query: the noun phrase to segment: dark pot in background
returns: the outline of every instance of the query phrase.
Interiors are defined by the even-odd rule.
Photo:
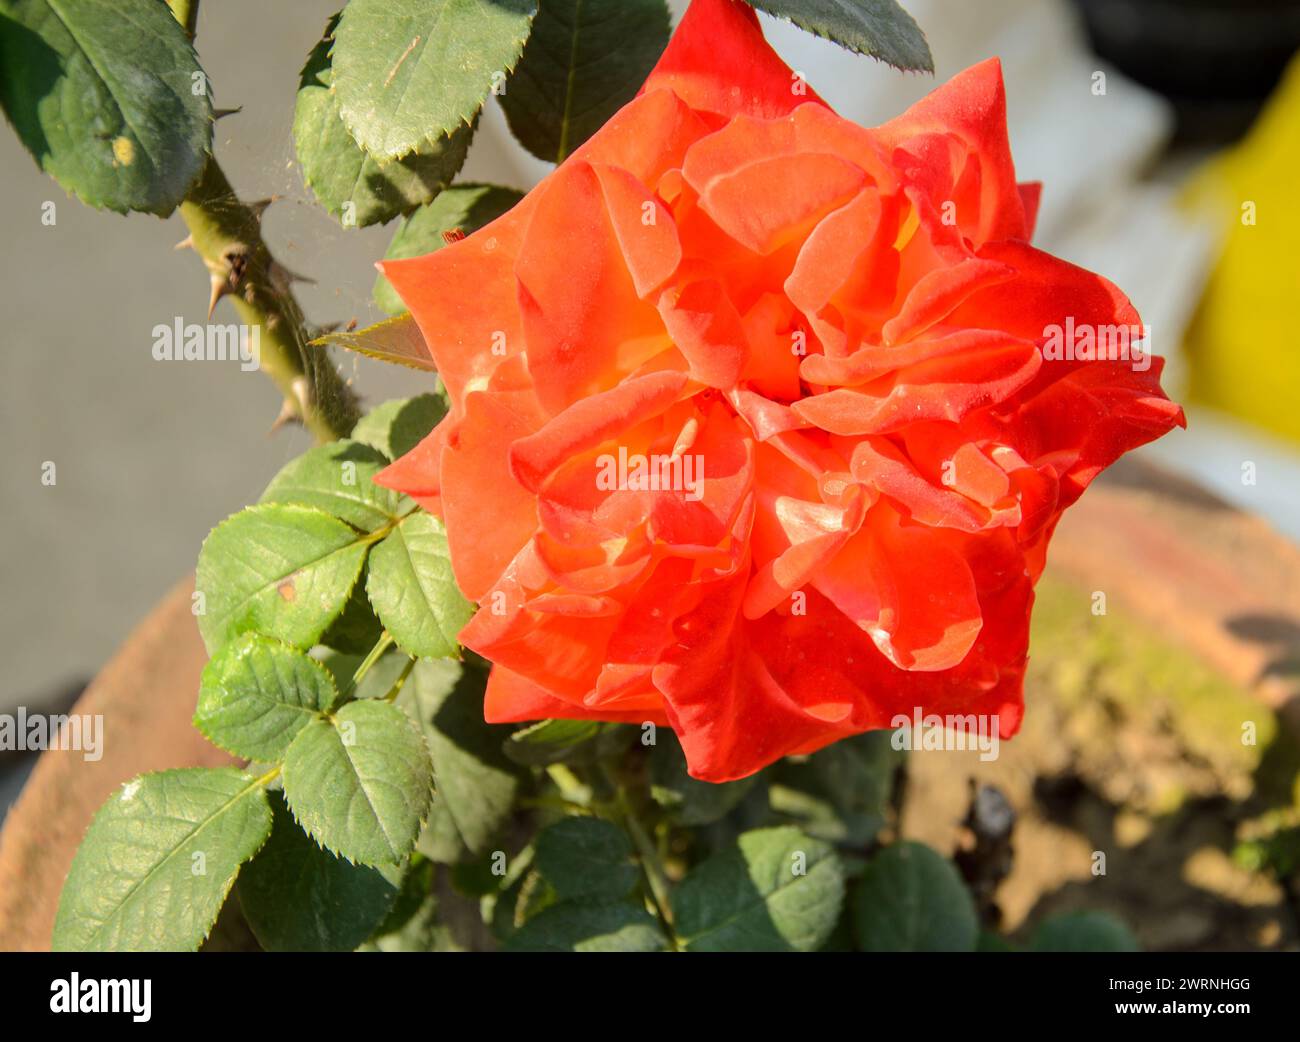
[[[1166,96],[1175,106],[1178,117],[1177,134],[1182,141],[1223,142],[1235,138],[1247,129],[1262,103],[1276,85],[1291,56],[1300,48],[1300,0],[1075,0],[1095,53],[1136,81]]]

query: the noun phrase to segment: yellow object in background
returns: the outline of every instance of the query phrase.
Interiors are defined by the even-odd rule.
[[[1296,57],[1245,140],[1211,162],[1196,180],[1192,197],[1224,214],[1224,249],[1185,341],[1191,369],[1190,396],[1300,443],[1300,56]]]

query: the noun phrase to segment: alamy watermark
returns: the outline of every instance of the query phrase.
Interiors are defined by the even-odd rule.
[[[1076,323],[1073,316],[1067,316],[1064,325],[1050,324],[1044,328],[1043,357],[1045,361],[1128,361],[1134,371],[1144,372],[1150,369],[1152,356],[1150,349],[1151,328],[1145,325],[1100,325]]]
[[[260,369],[260,325],[210,323],[202,324],[193,323],[187,324],[178,316],[171,325],[159,324],[153,327],[152,357],[158,361],[238,361],[243,372]]]
[[[78,972],[72,972],[68,978],[56,978],[51,983],[50,1011],[54,1013],[103,1013],[130,1014],[133,1022],[142,1023],[151,1020],[151,979],[118,979],[82,978]]]
[[[103,715],[78,714],[64,715],[29,714],[26,707],[18,706],[16,713],[0,714],[0,751],[80,751],[84,761],[98,762],[103,754]]]
[[[597,469],[596,486],[599,491],[682,491],[688,500],[698,501],[703,497],[704,457],[698,454],[629,454],[626,447],[620,447],[616,456],[608,453],[599,455],[596,461]]]
[[[915,707],[912,716],[897,714],[891,719],[890,726],[895,729],[891,737],[891,747],[901,751],[978,751],[982,762],[997,760],[1000,746],[1000,728],[998,715],[964,714],[924,714],[920,707]]]

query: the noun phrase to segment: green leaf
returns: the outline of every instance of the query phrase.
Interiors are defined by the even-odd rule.
[[[441,394],[423,394],[407,399],[394,399],[379,405],[358,422],[352,434],[353,439],[369,445],[383,453],[390,460],[397,459],[418,445],[445,416],[447,409],[446,399]]]
[[[820,947],[833,932],[844,898],[843,868],[832,847],[788,827],[753,830],[742,834],[734,845],[717,853],[691,871],[676,889],[672,900],[679,940],[687,951],[812,951]]]
[[[903,841],[878,853],[868,864],[854,891],[852,903],[855,932],[860,951],[972,951],[978,940],[978,924],[974,903],[960,876],[951,863],[923,844]]]
[[[314,507],[342,520],[359,529],[369,532],[396,521],[401,507],[400,494],[375,484],[372,479],[391,462],[374,447],[348,438],[311,448],[280,470],[261,497],[261,503],[287,503]]]
[[[602,722],[587,720],[557,719],[543,721],[514,732],[504,747],[506,755],[515,762],[527,766],[547,766],[579,757],[591,752],[592,744],[607,728]]]
[[[275,820],[270,839],[239,875],[238,890],[242,910],[261,947],[269,951],[351,951],[368,938],[385,920],[398,894],[398,886],[376,868],[352,864],[323,850],[295,823],[279,792],[270,795]]]
[[[1030,946],[1031,950],[1041,952],[1133,952],[1141,950],[1136,939],[1124,923],[1106,912],[1084,911],[1056,916],[1042,923],[1034,933]]]
[[[251,630],[275,636],[296,647],[310,648],[342,610],[361,571],[370,540],[346,524],[316,508],[271,503],[250,507],[223,522],[205,539],[197,565],[195,589],[203,595],[203,610],[197,620],[209,654],[237,635]]]
[[[585,952],[657,952],[667,950],[667,940],[655,919],[643,909],[629,902],[594,903],[585,900],[564,902],[546,908],[531,918],[506,941],[506,951]]]
[[[433,806],[429,808],[429,820],[424,822],[424,829],[414,848],[427,858],[440,864],[453,865],[470,856],[468,847],[456,826],[456,822],[445,802],[438,798],[438,793],[433,793]]]
[[[403,872],[399,889],[384,919],[373,931],[370,940],[375,941],[392,934],[398,934],[412,925],[412,921],[432,903],[435,880],[435,865],[418,853],[414,853]]]
[[[474,859],[460,861],[448,866],[449,878],[455,892],[459,895],[469,899],[481,899],[490,895],[498,895],[506,885],[507,867],[504,850],[495,850]]]
[[[466,901],[438,886],[436,865],[417,855],[413,856],[411,869],[406,873],[401,894],[390,918],[360,950],[379,952],[446,952],[475,950],[476,937],[487,937],[477,902]]]
[[[523,193],[514,189],[484,184],[457,184],[443,191],[434,201],[412,213],[398,228],[385,255],[386,260],[403,259],[421,256],[437,251],[447,244],[442,233],[458,230],[468,235],[485,226],[508,211],[523,198]],[[407,308],[387,279],[381,274],[375,280],[374,295],[376,302],[386,313],[396,316],[406,312]]]
[[[212,142],[212,107],[208,87],[189,40],[164,4],[125,0],[0,0],[0,102],[17,134],[45,171],[89,205],[121,212],[142,211],[166,216],[178,205],[204,168]]]
[[[358,144],[377,160],[386,161],[404,156],[472,121],[492,88],[518,61],[537,9],[536,0],[350,0],[336,29],[333,56],[334,85],[344,122]]]
[[[844,811],[870,814],[882,818],[892,792],[895,772],[902,761],[901,754],[891,746],[893,731],[877,730],[842,739],[811,755],[807,761],[837,806]]]
[[[422,510],[407,517],[372,553],[366,591],[381,621],[402,650],[415,657],[436,658],[455,656],[458,651],[457,634],[474,613],[474,606],[462,596],[456,585],[448,555],[446,537],[441,522]]]
[[[609,822],[591,817],[568,817],[543,830],[536,839],[537,867],[562,899],[611,900],[627,897],[640,878],[640,868],[634,858],[631,843],[623,831]]]
[[[895,769],[900,761],[899,755],[890,745],[891,732],[881,730],[843,739],[799,762],[784,760],[771,772],[770,805],[775,812],[809,834],[829,842],[864,847],[871,843],[886,821]]]
[[[871,56],[902,70],[934,72],[933,59],[924,35],[909,14],[894,0],[747,0],[751,5],[770,14],[792,21],[802,29],[833,41],[854,52]]]
[[[358,330],[326,333],[310,342],[312,347],[335,346],[381,361],[429,372],[436,372],[436,367],[416,321],[407,313]]]
[[[500,100],[513,133],[532,154],[546,161],[561,162],[635,96],[663,52],[669,37],[669,13],[664,0],[542,0],[530,38]]]
[[[719,820],[737,806],[758,781],[758,774],[736,781],[718,784],[700,781],[689,776],[686,760],[676,736],[668,728],[660,728],[650,757],[651,793],[655,801],[665,808],[674,823],[685,826],[707,825]]]
[[[194,725],[217,746],[244,758],[273,762],[280,760],[299,731],[332,705],[339,695],[329,671],[305,654],[275,639],[249,632],[219,649],[203,671]]]
[[[1008,953],[1017,951],[1014,945],[995,931],[981,929],[978,935],[975,950],[979,952],[996,953]]]
[[[501,747],[510,727],[486,725],[483,719],[483,696],[486,672],[476,667],[448,660],[418,661],[397,701],[417,720],[424,733],[433,763],[435,797],[426,836],[437,861],[459,861],[466,851],[476,854],[486,853],[511,814],[520,783],[521,771],[503,755]]]
[[[409,663],[410,657],[391,647],[368,670],[350,693],[349,700],[379,699],[387,696]],[[349,688],[356,671],[376,641],[372,640],[363,653],[343,654],[328,652],[321,656],[320,662],[332,675],[341,692]]]
[[[383,628],[374,612],[364,591],[364,584],[356,583],[342,611],[318,640],[320,644],[333,651],[349,655],[363,656],[371,650],[382,636]],[[361,663],[358,657],[353,668]]]
[[[431,798],[431,766],[427,749],[418,729],[402,710],[384,701],[351,701],[330,718],[313,720],[297,734],[284,760],[283,779],[285,796],[298,822],[324,847],[353,862],[372,865],[397,864],[412,851]]]
[[[271,830],[272,818],[262,779],[234,768],[191,768],[144,775],[124,784],[97,812],[68,872],[54,928],[52,947],[60,951],[196,950],[210,930],[242,864],[260,848]]]
[[[539,872],[532,867],[535,850],[529,845],[511,861],[501,885],[501,889],[491,907],[490,925],[493,936],[500,942],[505,942],[532,917],[558,901],[555,891]]]
[[[464,163],[474,131],[473,125],[463,125],[405,157],[382,164],[360,149],[345,126],[332,85],[330,52],[338,15],[329,22],[324,38],[313,49],[301,73],[293,129],[297,153],[305,181],[326,209],[348,225],[364,226],[387,222],[433,200],[450,183]]]

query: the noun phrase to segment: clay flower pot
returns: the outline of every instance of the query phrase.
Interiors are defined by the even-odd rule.
[[[95,811],[117,786],[139,773],[186,766],[219,766],[230,762],[229,756],[206,741],[191,724],[201,673],[207,656],[190,609],[193,580],[191,576],[176,585],[138,626],[69,712],[104,716],[103,758],[90,763],[74,752],[42,753],[25,787],[6,818],[0,837],[0,950],[47,950],[62,885],[74,854]]]

